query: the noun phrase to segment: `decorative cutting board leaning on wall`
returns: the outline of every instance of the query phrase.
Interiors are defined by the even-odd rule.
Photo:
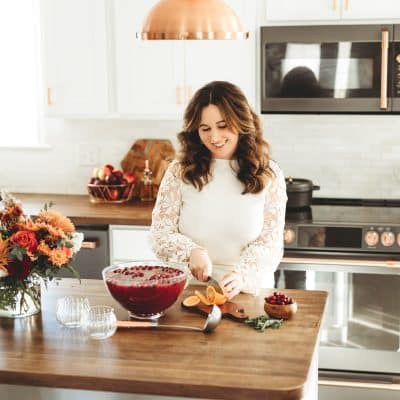
[[[134,172],[138,179],[138,184],[141,180],[145,166],[145,160],[149,160],[149,166],[153,175],[153,183],[157,191],[162,178],[169,164],[175,157],[175,151],[170,140],[154,139],[139,139],[134,142],[130,149],[121,162],[121,166],[124,172]],[[138,192],[141,185],[137,184],[134,190],[134,197],[138,197]]]

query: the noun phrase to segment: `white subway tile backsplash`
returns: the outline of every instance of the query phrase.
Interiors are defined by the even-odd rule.
[[[266,138],[271,144],[273,158],[278,161],[286,175],[311,179],[316,184],[321,186],[321,190],[314,192],[315,196],[326,197],[400,198],[400,116],[386,115],[276,115],[262,115],[263,126]],[[87,120],[68,120],[48,118],[45,125],[46,142],[52,145],[50,149],[25,150],[9,149],[0,149],[0,185],[16,192],[36,192],[82,194],[86,194],[86,184],[92,172],[93,166],[79,166],[76,149],[81,145],[98,147],[99,165],[110,162],[117,167],[134,141],[139,138],[168,138],[177,146],[176,134],[181,128],[181,121]]]

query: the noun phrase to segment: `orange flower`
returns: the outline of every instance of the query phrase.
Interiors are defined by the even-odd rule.
[[[67,247],[63,245],[62,244],[61,248],[64,252],[69,259],[72,255],[72,248]]]
[[[23,230],[24,229],[37,232],[40,228],[40,226],[34,222],[29,218],[26,218],[24,221],[18,224],[18,227]]]
[[[50,247],[42,240],[39,244],[37,250],[40,253],[46,256],[49,256],[51,251]]]
[[[66,236],[64,232],[59,228],[57,228],[44,222],[38,222],[40,223],[36,223],[37,228],[47,230],[49,234],[50,240],[56,241],[60,238],[66,238]]]
[[[50,262],[56,266],[60,267],[68,262],[69,259],[64,250],[60,248],[58,248],[50,250],[49,259]]]
[[[71,233],[75,231],[75,228],[73,224],[70,219],[64,216],[60,213],[54,210],[42,210],[35,221],[44,222],[53,226],[54,227],[59,229],[66,233]]]
[[[7,270],[5,267],[8,263],[9,262],[8,258],[9,244],[8,240],[3,240],[0,235],[0,269],[2,270],[6,270],[2,272],[7,272]],[[1,272],[0,275],[1,277]]]
[[[7,213],[11,215],[11,216],[15,218],[19,217],[23,215],[23,211],[22,208],[20,204],[12,204],[11,206],[7,208]]]

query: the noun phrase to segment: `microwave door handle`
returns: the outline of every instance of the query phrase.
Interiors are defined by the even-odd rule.
[[[381,33],[381,80],[380,103],[380,109],[385,110],[387,109],[387,89],[388,67],[388,62],[389,40],[389,34],[388,30],[382,30]]]

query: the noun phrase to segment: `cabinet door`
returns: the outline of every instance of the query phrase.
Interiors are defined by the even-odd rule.
[[[136,34],[139,30],[148,12],[157,0],[140,1],[124,0],[114,0],[115,13],[116,79],[116,87],[117,109],[118,113],[140,116],[181,117],[184,101],[183,76],[184,72],[183,43],[178,41],[143,41],[136,39]]]
[[[103,114],[108,112],[109,103],[108,92],[107,50],[106,29],[106,0],[41,0],[43,26],[45,81],[47,100],[46,110],[50,114]]]
[[[121,262],[135,260],[155,259],[156,257],[150,246],[149,239],[149,227],[145,226],[110,226],[111,263]]]
[[[338,20],[340,17],[340,12],[341,0],[266,0],[266,21],[301,21],[324,20]]]
[[[342,19],[391,19],[400,18],[400,4],[399,0],[381,0],[377,1],[373,0],[342,0],[343,4]]]
[[[218,80],[230,81],[240,87],[247,97],[251,105],[255,106],[255,76],[254,72],[255,46],[255,2],[251,2],[239,0],[225,0],[232,7],[239,17],[245,29],[251,32],[248,40],[219,40],[187,41],[185,44],[185,58],[186,62],[185,66],[186,74],[185,86],[187,99],[188,100],[194,92],[205,84],[211,81]]]

